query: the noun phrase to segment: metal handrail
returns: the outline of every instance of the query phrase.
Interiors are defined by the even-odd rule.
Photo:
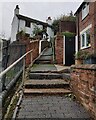
[[[32,53],[33,50],[31,50],[26,53],[21,57],[12,64],[10,66],[0,73],[0,78],[5,74],[11,69],[18,63],[23,59],[26,58],[24,57],[30,53]],[[31,56],[32,58],[32,55]],[[32,60],[31,61],[32,63]]]

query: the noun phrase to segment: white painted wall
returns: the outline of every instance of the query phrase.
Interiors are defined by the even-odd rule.
[[[51,39],[49,38],[54,37],[54,31],[49,27],[47,27],[48,40],[49,42],[50,40]]]
[[[25,31],[24,27],[25,29],[25,21],[24,20],[20,20],[19,23],[19,31],[23,30],[24,31]]]
[[[16,41],[16,36],[18,29],[18,23],[19,21],[17,17],[15,15],[12,22],[11,35],[11,42]]]

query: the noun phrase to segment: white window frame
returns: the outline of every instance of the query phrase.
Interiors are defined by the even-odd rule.
[[[88,15],[89,11],[89,4],[87,3],[83,6],[82,11],[82,20]]]
[[[92,26],[92,24],[90,24],[90,25],[85,28],[85,29],[80,32],[80,36],[81,40],[80,38],[81,42],[80,41],[81,45],[80,44],[81,47],[79,48],[84,49],[90,47],[92,45],[87,46],[86,42],[87,44],[87,40],[86,37],[87,39],[86,35],[86,31],[90,29]],[[85,38],[84,45],[83,47],[82,45],[82,37],[83,33]]]

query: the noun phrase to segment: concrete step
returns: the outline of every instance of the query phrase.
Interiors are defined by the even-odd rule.
[[[36,59],[35,64],[51,64],[51,60],[37,60]]]
[[[44,73],[42,72],[47,73],[51,72],[50,73],[53,71],[56,71],[57,73],[57,70],[55,66],[53,65],[55,64],[34,64],[30,70],[30,72],[35,73]]]
[[[51,60],[52,58],[52,56],[47,55],[43,55],[37,60]]]
[[[44,80],[27,80],[24,84],[25,88],[69,88],[69,82],[66,81],[61,79],[55,79],[53,80],[46,80],[48,81]]]
[[[24,90],[24,94],[30,94],[28,95],[33,94],[69,94],[73,92],[70,90],[61,88],[60,90],[60,88],[56,88],[52,89],[48,88],[49,89],[26,89]]]
[[[50,79],[62,79],[63,78],[62,74],[56,73],[29,73],[29,79],[47,79],[45,80]]]

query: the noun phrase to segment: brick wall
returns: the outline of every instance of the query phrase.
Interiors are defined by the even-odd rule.
[[[61,35],[57,35],[55,41],[55,50],[56,60],[57,64],[63,64],[63,36]]]
[[[74,33],[76,33],[76,22],[72,21],[60,21],[59,24],[59,32],[64,32],[68,31]]]
[[[33,41],[31,43],[27,44],[26,45],[26,52],[28,52],[28,51],[33,49],[32,56],[33,61],[35,59],[39,56],[39,41],[37,40]],[[31,62],[31,54],[30,54],[26,56],[26,65],[29,65]]]
[[[71,80],[70,85],[73,92],[76,96],[77,98],[89,112],[93,118],[96,118],[96,64],[93,64],[89,65],[79,65],[77,66],[75,65],[71,67],[72,71],[71,72]]]

